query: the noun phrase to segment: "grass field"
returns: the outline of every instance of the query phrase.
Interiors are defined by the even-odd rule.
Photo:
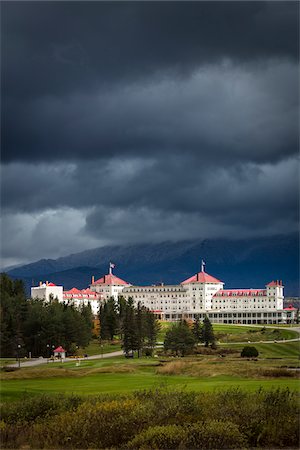
[[[299,342],[294,342],[278,344],[260,344],[256,346],[261,353],[259,360],[248,361],[240,358],[238,353],[230,354],[223,358],[218,355],[201,355],[184,358],[144,358],[128,360],[122,357],[82,361],[80,367],[76,366],[75,362],[57,363],[34,368],[24,368],[14,372],[2,373],[1,392],[1,401],[7,401],[16,400],[25,395],[36,395],[44,393],[52,394],[57,393],[74,393],[82,395],[88,395],[104,393],[124,393],[162,386],[166,386],[198,391],[207,391],[237,387],[252,391],[261,387],[265,388],[288,387],[292,390],[299,390],[299,381],[296,377],[296,371],[287,373],[285,367],[299,367]],[[240,352],[240,344],[231,346]]]
[[[299,362],[300,354],[300,341],[290,342],[283,343],[279,342],[275,344],[261,343],[255,344],[255,348],[259,351],[259,358],[273,358],[292,359]],[[224,348],[230,347],[241,351],[245,344],[234,344],[223,344]]]
[[[254,342],[265,341],[284,340],[295,339],[300,335],[294,329],[275,328],[268,326],[250,326],[244,325],[242,326],[226,324],[212,324],[217,341],[222,343],[239,342]],[[167,330],[172,326],[172,322],[160,322],[160,329],[157,340],[163,343]]]
[[[93,360],[82,360],[80,366],[76,366],[76,361],[61,363],[53,363],[36,367],[24,368],[11,372],[1,372],[1,401],[17,400],[25,395],[64,393],[87,395],[106,393],[124,393],[161,386],[161,385],[198,391],[210,391],[216,389],[225,389],[238,386],[248,390],[255,390],[261,387],[267,388],[288,387],[292,390],[299,390],[299,381],[296,376],[298,372],[289,368],[299,368],[299,342],[278,342],[284,339],[292,339],[299,336],[295,331],[288,329],[276,330],[272,328],[225,325],[213,325],[218,341],[224,342],[218,346],[224,348],[223,357],[217,352],[206,355],[204,347],[199,347],[200,355],[184,358],[173,358],[160,355],[155,358],[136,358],[128,360],[123,357]],[[104,343],[102,348],[95,339],[88,347],[79,350],[81,354],[93,355],[121,350],[120,342]],[[254,345],[259,352],[259,359],[250,361],[240,358],[240,353],[245,344],[238,344],[242,341],[260,342]],[[170,323],[162,323],[159,337],[162,341]],[[1,364],[15,362],[15,360],[2,360]],[[261,339],[271,343],[260,343]],[[225,351],[231,348],[231,354]]]
[[[63,393],[86,395],[96,395],[102,393],[126,393],[134,391],[168,386],[168,387],[181,388],[194,391],[212,391],[216,389],[227,389],[233,387],[240,387],[249,391],[254,391],[261,387],[267,389],[280,387],[284,388],[287,387],[292,390],[299,390],[299,381],[295,379],[257,380],[250,379],[242,380],[237,377],[229,376],[220,376],[213,379],[201,378],[194,378],[187,376],[159,376],[153,377],[153,373],[144,373],[142,374],[126,375],[126,379],[122,374],[105,374],[89,376],[80,379],[66,378],[23,380],[21,384],[19,380],[12,380],[8,382],[3,382],[1,398],[1,401],[11,401],[19,399],[25,395],[56,394]]]
[[[80,348],[78,351],[78,354],[81,355],[87,354],[91,356],[94,355],[103,354],[121,350],[121,345],[120,341],[107,342],[107,341],[104,342],[101,347],[99,340],[95,339],[91,341],[91,342],[88,346],[84,348]]]

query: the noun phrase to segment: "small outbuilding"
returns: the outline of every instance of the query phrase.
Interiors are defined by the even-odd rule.
[[[57,357],[63,359],[66,357],[66,351],[62,348],[64,347],[60,346],[55,349],[54,350],[54,357]]]

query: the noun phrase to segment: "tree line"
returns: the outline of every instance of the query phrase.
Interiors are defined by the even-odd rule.
[[[70,305],[59,303],[56,299],[46,302],[26,298],[24,286],[22,280],[12,280],[5,274],[1,274],[0,279],[0,293],[1,297],[0,310],[0,323],[1,329],[0,348],[2,357],[28,356],[30,352],[33,358],[41,356],[48,357],[52,353],[53,349],[60,345],[69,353],[76,353],[76,347],[86,347],[92,338],[93,322],[93,318],[91,307],[87,305],[77,309]]]
[[[159,330],[159,324],[154,314],[139,302],[136,307],[132,298],[126,299],[120,296],[116,302],[112,297],[100,306],[99,312],[100,330],[100,341],[105,340],[112,340],[116,337],[122,341],[122,347],[126,356],[132,355],[135,350],[139,357],[143,352],[148,355],[152,354],[154,348],[156,344],[157,335]]]
[[[93,325],[93,317],[90,305],[83,305],[79,308],[74,308],[73,305],[64,304],[53,298],[48,302],[26,298],[23,282],[19,280],[12,280],[5,274],[0,275],[0,292],[1,296],[0,311],[0,323],[1,329],[0,348],[2,357],[28,356],[30,352],[32,357],[44,356],[49,357],[56,346],[62,345],[69,354],[76,353],[76,347],[86,347],[92,339]],[[100,344],[104,341],[118,339],[122,342],[122,347],[126,356],[133,356],[135,350],[140,357],[142,353],[151,355],[155,346],[160,326],[154,314],[139,302],[136,307],[132,298],[126,299],[120,296],[116,302],[113,296],[100,306],[99,311],[100,333]],[[164,350],[182,356],[192,352],[195,346],[199,343],[214,345],[215,339],[212,326],[207,316],[201,325],[198,317],[191,327],[186,321],[177,322],[167,331],[164,342]]]

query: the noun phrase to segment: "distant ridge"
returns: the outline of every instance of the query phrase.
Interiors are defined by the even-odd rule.
[[[165,242],[158,244],[147,244],[108,246],[85,251],[56,259],[45,259],[10,270],[7,273],[14,278],[23,278],[28,291],[33,279],[35,284],[41,280],[50,280],[58,284],[63,284],[67,290],[73,287],[84,288],[89,284],[92,275],[100,276],[107,272],[109,261],[113,261],[116,265],[114,272],[119,276],[134,284],[178,283],[191,276],[199,270],[201,258],[205,259],[207,272],[225,282],[225,287],[229,288],[254,287],[263,287],[265,283],[274,279],[282,279],[285,285],[285,296],[299,296],[299,259],[298,255],[299,243],[298,233],[285,236],[278,236],[270,238],[261,238],[238,240],[221,239],[172,242]]]

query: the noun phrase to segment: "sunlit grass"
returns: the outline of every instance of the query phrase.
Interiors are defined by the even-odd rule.
[[[136,390],[157,387],[161,384],[191,390],[205,391],[239,386],[248,390],[255,390],[261,386],[266,388],[277,387],[288,387],[293,390],[299,390],[299,380],[293,377],[297,374],[278,371],[286,367],[297,367],[299,363],[299,346],[297,341],[283,344],[262,344],[256,345],[260,353],[258,360],[241,359],[238,353],[221,357],[217,355],[201,355],[182,358],[174,358],[162,356],[158,358],[142,358],[126,359],[122,357],[116,357],[108,359],[82,360],[80,366],[76,366],[76,361],[61,363],[54,363],[39,367],[22,369],[14,372],[2,373],[2,401],[20,398],[25,392],[33,395],[44,393],[74,393],[82,395],[87,395],[105,393],[126,393]],[[231,344],[239,353],[243,346]],[[277,375],[272,376],[273,370],[277,370]]]

